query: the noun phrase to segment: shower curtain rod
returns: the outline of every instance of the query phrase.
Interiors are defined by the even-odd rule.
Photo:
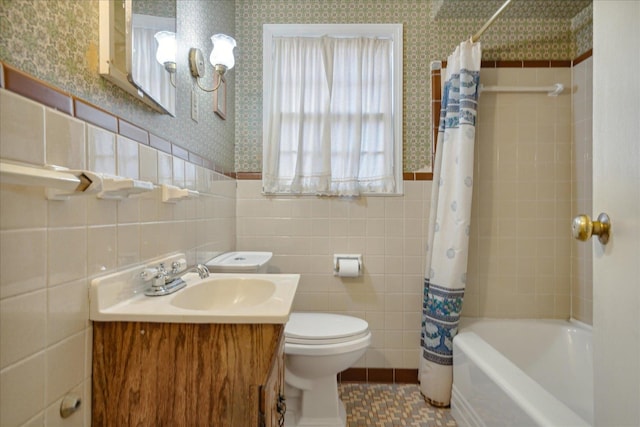
[[[506,0],[504,4],[500,7],[478,31],[471,38],[471,42],[474,43],[478,41],[484,32],[488,29],[504,10],[511,2],[513,0]]]
[[[547,92],[547,95],[553,97],[557,96],[564,91],[564,85],[560,83],[556,83],[551,86],[541,86],[537,87],[525,86],[486,86],[482,84],[479,85],[479,92],[498,92],[515,93],[521,92],[526,93]]]

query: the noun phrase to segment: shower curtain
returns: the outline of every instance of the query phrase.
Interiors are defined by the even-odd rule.
[[[480,43],[465,41],[448,57],[439,123],[427,243],[421,339],[420,388],[426,399],[434,406],[448,406],[450,402],[452,379],[452,340],[456,333],[461,310],[466,278],[473,178],[475,128],[481,53]]]

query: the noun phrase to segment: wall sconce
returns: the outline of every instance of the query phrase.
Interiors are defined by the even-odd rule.
[[[155,33],[154,37],[158,43],[158,47],[156,53],[156,58],[157,62],[164,66],[165,70],[170,73],[170,79],[171,83],[175,88],[174,76],[176,72],[176,53],[177,49],[176,36],[175,32],[163,31]]]
[[[189,61],[191,73],[196,79],[197,84],[203,91],[212,92],[218,89],[222,81],[222,77],[226,71],[232,69],[235,64],[233,50],[236,46],[236,41],[231,37],[224,34],[216,34],[211,37],[213,48],[210,57],[210,61],[214,68],[214,71],[217,75],[217,82],[214,88],[209,90],[201,86],[200,82],[200,78],[204,76],[205,72],[205,67],[203,54],[201,50],[197,48],[191,48],[189,54]]]

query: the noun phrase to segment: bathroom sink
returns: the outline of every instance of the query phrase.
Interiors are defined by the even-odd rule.
[[[274,294],[276,290],[276,284],[271,280],[243,277],[235,277],[233,278],[210,278],[179,291],[171,301],[172,306],[190,310],[232,310],[236,308],[250,308],[267,302]]]
[[[201,279],[197,273],[189,273],[182,277],[187,284],[186,287],[172,294],[163,296],[146,296],[143,291],[150,285],[142,281],[140,274],[144,269],[162,262],[168,266],[185,255],[177,255],[157,260],[145,266],[138,266],[93,279],[90,288],[90,319],[94,321],[124,321],[147,322],[182,323],[274,323],[283,324],[288,321],[300,275],[292,274],[213,273],[207,278]]]

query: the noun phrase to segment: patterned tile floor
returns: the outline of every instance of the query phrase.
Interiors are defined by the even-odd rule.
[[[456,424],[448,409],[440,409],[432,407],[424,401],[417,385],[411,384],[376,384],[354,383],[340,383],[339,388],[340,396],[345,405],[347,414],[347,427],[455,427]]]

